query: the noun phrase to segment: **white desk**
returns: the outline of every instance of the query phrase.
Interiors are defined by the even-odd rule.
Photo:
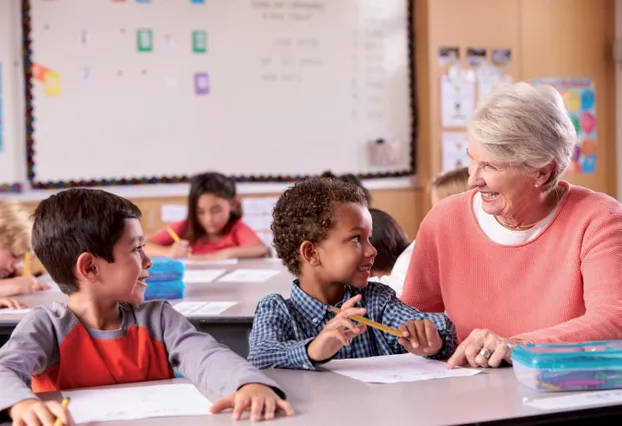
[[[425,426],[479,424],[588,424],[605,416],[622,416],[622,406],[606,406],[575,411],[542,411],[522,404],[525,397],[543,396],[518,383],[511,368],[497,369],[486,370],[476,376],[393,384],[368,384],[329,372],[312,372],[289,370],[270,370],[265,373],[276,380],[284,389],[296,412],[296,416],[289,418],[279,418],[275,425],[327,426],[333,425],[380,426]],[[200,417],[156,418],[137,421],[100,423],[103,426],[134,426],[153,425],[166,426],[231,425],[230,412],[221,415]],[[60,401],[60,394],[45,395]],[[207,395],[214,402],[217,398],[213,395]]]
[[[294,278],[277,259],[250,259],[240,261],[236,264],[219,264],[195,266],[189,266],[188,269],[224,269],[228,272],[238,269],[278,269],[282,271],[265,282],[237,283],[233,282],[214,282],[198,284],[190,284],[186,285],[185,301],[238,301],[236,305],[217,316],[194,317],[190,320],[201,330],[209,333],[220,342],[228,346],[237,353],[245,358],[248,354],[248,338],[257,304],[265,296],[272,293],[281,294],[285,297],[289,297],[292,282]],[[19,296],[15,297],[30,308],[40,305],[50,306],[54,302],[63,302],[67,301],[67,296],[59,292],[45,292]],[[9,335],[25,314],[0,315],[0,337]],[[178,301],[170,301],[174,304]]]

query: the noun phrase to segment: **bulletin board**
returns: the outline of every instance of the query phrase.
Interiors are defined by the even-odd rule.
[[[175,0],[23,0],[24,70],[26,81],[28,178],[34,188],[152,183],[184,182],[189,175],[211,169],[233,176],[239,181],[291,181],[329,169],[336,173],[354,173],[366,178],[403,176],[415,173],[415,136],[412,7],[410,0]]]

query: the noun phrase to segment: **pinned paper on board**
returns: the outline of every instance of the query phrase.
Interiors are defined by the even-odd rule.
[[[445,172],[469,166],[469,158],[467,154],[467,149],[469,141],[467,132],[443,132],[441,144],[442,148],[442,171]]]
[[[207,32],[202,30],[192,31],[192,35],[193,51],[195,53],[205,53],[207,50]]]
[[[441,115],[443,127],[466,127],[468,119],[474,110],[475,104],[475,80],[473,70],[462,70],[457,64],[449,69],[449,73],[441,77]]]
[[[488,64],[484,64],[477,69],[476,73],[478,81],[478,102],[480,102],[489,94],[500,87],[512,85],[512,78],[510,75],[506,74],[497,67]]]
[[[511,48],[496,48],[492,49],[491,56],[491,60],[492,64],[498,66],[503,65],[507,65],[511,64]]]
[[[595,89],[593,80],[586,78],[544,78],[534,80],[535,85],[545,84],[553,86],[561,95],[564,100],[565,106],[574,126],[577,136],[577,141],[568,171],[573,173],[594,174],[596,170],[597,131],[596,124]]]
[[[46,95],[51,97],[56,96],[60,96],[61,92],[61,79],[60,75],[56,72],[48,71],[45,76],[44,87],[44,91]]]
[[[204,72],[199,73],[195,73],[194,78],[195,93],[198,95],[206,95],[210,92],[209,82],[209,78],[208,73]]]
[[[467,62],[469,66],[474,67],[478,67],[486,62],[486,57],[487,53],[485,48],[479,48],[471,47],[467,49]]]
[[[439,47],[438,60],[440,66],[448,66],[460,61],[460,51],[459,47]]]
[[[139,52],[151,52],[153,49],[153,34],[152,30],[148,29],[137,29],[137,47]]]
[[[51,71],[47,68],[39,64],[35,63],[33,63],[31,67],[31,74],[32,78],[36,80],[41,82],[45,82],[46,74]]]

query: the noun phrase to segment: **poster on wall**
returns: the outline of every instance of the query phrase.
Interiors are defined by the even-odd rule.
[[[572,173],[593,174],[596,170],[596,147],[597,139],[596,124],[595,91],[593,80],[586,78],[544,78],[534,80],[534,84],[547,84],[556,88],[562,96],[567,110],[577,133],[577,142],[568,171]]]

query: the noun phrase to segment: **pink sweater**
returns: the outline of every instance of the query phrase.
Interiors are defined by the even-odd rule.
[[[433,208],[421,224],[401,297],[403,301],[425,312],[441,312],[445,310],[456,325],[459,341],[465,339],[474,328],[489,329],[502,336],[530,343],[574,342],[622,339],[622,205],[611,197],[571,184],[554,219],[535,239],[518,246],[504,246],[490,240],[479,226],[473,212],[473,190],[444,200]]]

